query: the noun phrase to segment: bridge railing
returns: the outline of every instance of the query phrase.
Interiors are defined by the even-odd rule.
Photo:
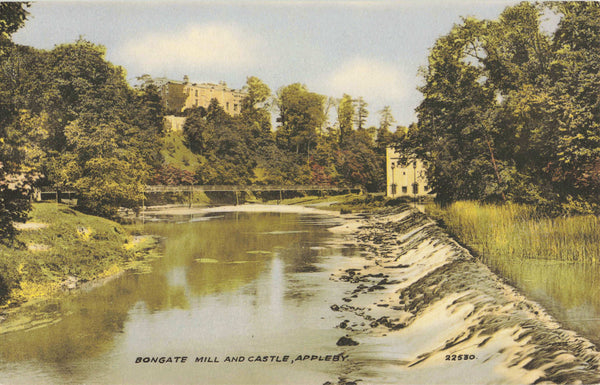
[[[175,186],[165,185],[147,185],[145,191],[147,193],[172,192],[220,192],[229,191],[233,192],[250,191],[342,191],[346,190],[353,191],[359,191],[363,189],[358,186],[349,187],[335,186],[305,185],[179,185]]]

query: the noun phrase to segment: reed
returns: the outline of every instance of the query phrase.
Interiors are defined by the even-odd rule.
[[[485,258],[516,260],[539,259],[575,262],[596,263],[600,255],[600,220],[596,216],[588,215],[552,218],[539,214],[533,206],[509,203],[502,205],[481,204],[476,202],[462,201],[443,208],[433,204],[426,207],[428,215],[442,221],[444,226],[462,242],[470,247]]]

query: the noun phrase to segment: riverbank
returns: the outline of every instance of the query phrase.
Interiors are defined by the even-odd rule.
[[[592,343],[570,331],[565,330],[537,304],[527,299],[491,272],[487,267],[454,241],[431,220],[422,214],[405,206],[404,210],[393,210],[372,215],[331,230],[347,234],[347,238],[366,251],[364,258],[338,271],[331,278],[348,283],[347,295],[331,306],[331,310],[339,314],[339,326],[347,335],[338,342],[356,365],[339,382],[360,381],[367,383],[487,383],[527,384],[538,383],[574,383],[593,384],[600,383],[600,354]],[[389,360],[381,360],[382,353]]]
[[[538,212],[536,206],[510,203],[500,205],[492,204],[483,204],[471,201],[459,201],[442,208],[433,204],[427,206],[427,214],[443,223],[444,227],[462,243],[469,246],[484,258],[512,260],[531,260],[536,259],[595,264],[600,254],[600,219],[594,215],[576,215],[564,217],[550,217]]]
[[[157,242],[151,237],[133,237],[118,223],[102,218],[84,214],[74,210],[65,205],[53,203],[35,203],[30,214],[30,219],[27,223],[16,225],[20,231],[12,245],[0,245],[0,309],[12,308],[33,301],[44,299],[82,286],[91,282],[114,276],[139,263],[150,255],[150,251]]]

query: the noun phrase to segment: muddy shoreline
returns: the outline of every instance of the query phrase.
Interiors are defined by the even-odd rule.
[[[527,299],[497,276],[452,239],[431,220],[419,212],[407,206],[367,216],[363,220],[352,221],[331,230],[340,233],[365,251],[364,258],[335,272],[330,279],[348,283],[347,295],[330,306],[340,320],[338,327],[347,333],[337,344],[343,346],[356,364],[340,377],[340,383],[474,383],[530,384],[538,383],[600,384],[600,354],[591,342],[571,331],[565,330],[539,305]]]

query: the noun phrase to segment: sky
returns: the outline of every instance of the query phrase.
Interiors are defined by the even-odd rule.
[[[42,49],[51,49],[58,44],[74,42],[80,37],[106,47],[108,60],[125,68],[130,83],[143,74],[181,81],[186,74],[193,83],[225,81],[231,88],[242,88],[248,76],[257,76],[274,91],[292,83],[304,83],[310,91],[338,98],[346,93],[354,97],[362,96],[368,104],[370,125],[379,125],[379,111],[385,106],[390,106],[397,123],[404,126],[416,121],[415,109],[421,101],[419,67],[426,65],[428,53],[438,37],[444,35],[465,16],[474,16],[481,19],[496,19],[503,9],[517,1],[431,0],[414,1],[354,0],[267,0],[124,1],[44,1],[31,4],[29,18],[24,27],[13,35],[14,42]]]

